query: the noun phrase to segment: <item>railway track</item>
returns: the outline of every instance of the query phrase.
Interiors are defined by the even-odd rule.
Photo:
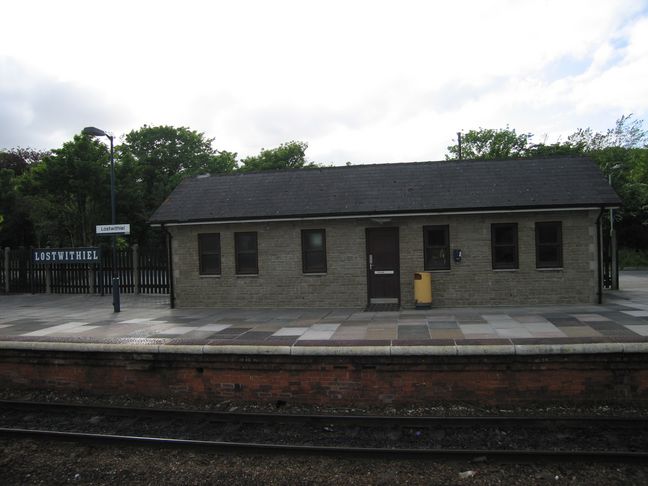
[[[157,447],[190,448],[262,454],[288,454],[342,456],[346,455],[397,458],[460,459],[519,462],[593,461],[598,462],[645,462],[648,458],[648,419],[643,417],[413,417],[268,414],[112,407],[8,401],[0,401],[0,435],[36,439]],[[515,433],[522,438],[510,440]]]

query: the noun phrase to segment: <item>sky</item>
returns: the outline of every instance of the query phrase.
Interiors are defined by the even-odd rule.
[[[145,124],[183,126],[204,133],[218,150],[233,151],[244,157],[292,140],[308,142],[308,160],[333,165],[411,161],[442,160],[458,132],[481,128],[514,128],[519,133],[534,133],[533,141],[552,143],[583,127],[605,132],[621,115],[633,113],[635,118],[648,120],[648,1],[601,0],[361,1],[252,1],[138,0],[102,2],[78,1],[0,0],[0,148],[27,147],[46,150],[59,147],[86,126],[97,126],[119,138]]]

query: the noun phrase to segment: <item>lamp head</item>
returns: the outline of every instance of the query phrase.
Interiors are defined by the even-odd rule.
[[[106,136],[110,138],[110,136],[104,131],[95,127],[85,127],[82,131],[82,133],[87,135],[94,136]]]

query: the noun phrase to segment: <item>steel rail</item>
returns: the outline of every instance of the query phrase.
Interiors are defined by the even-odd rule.
[[[15,410],[71,412],[88,414],[125,415],[168,417],[181,417],[219,422],[242,423],[318,423],[377,426],[394,425],[405,427],[419,427],[439,425],[448,426],[499,425],[505,424],[518,426],[547,425],[555,426],[610,425],[617,427],[635,427],[641,425],[648,425],[648,417],[553,416],[537,416],[533,417],[517,416],[419,416],[331,415],[316,415],[276,413],[232,412],[176,409],[137,408],[114,406],[104,406],[7,400],[0,400],[0,409],[11,409]]]
[[[347,456],[364,456],[397,459],[476,459],[499,462],[526,462],[543,461],[560,462],[577,461],[631,463],[639,462],[644,463],[648,460],[648,452],[618,451],[565,451],[541,450],[427,449],[368,448],[296,445],[228,442],[135,436],[110,435],[10,428],[0,428],[0,436],[71,442],[78,442],[99,444],[183,448],[190,448],[202,450],[216,450],[228,452],[244,452],[252,454],[286,454],[332,456],[338,457]]]

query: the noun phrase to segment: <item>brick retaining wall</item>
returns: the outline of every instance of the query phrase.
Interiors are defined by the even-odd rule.
[[[101,395],[117,394],[150,397],[173,397],[188,400],[219,402],[227,399],[261,402],[287,401],[297,403],[336,405],[419,404],[455,401],[489,404],[498,403],[648,400],[648,356],[641,354],[593,354],[589,355],[424,357],[324,356],[269,356],[106,353],[2,350],[0,354],[0,385],[6,389],[53,390]]]

